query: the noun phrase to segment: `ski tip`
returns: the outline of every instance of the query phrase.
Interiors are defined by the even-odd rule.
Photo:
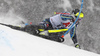
[[[29,23],[32,24],[32,22]]]
[[[25,23],[25,25],[33,25],[33,23],[31,22],[29,23]]]
[[[28,25],[28,23],[25,23],[25,25]]]
[[[56,14],[56,12],[53,13]]]

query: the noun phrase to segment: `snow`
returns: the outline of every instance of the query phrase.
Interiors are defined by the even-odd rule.
[[[26,22],[27,19],[23,19],[22,17],[17,15],[13,13],[14,9],[10,9],[8,13],[7,11],[7,13],[3,15],[2,13],[0,16],[0,23],[11,24],[9,25],[19,26],[23,26],[24,28],[24,24],[21,22]],[[16,21],[16,19],[17,19],[17,20]]]
[[[77,0],[77,3],[81,5],[81,0]]]
[[[90,0],[89,2],[90,4],[91,5],[86,8],[90,9],[91,12],[93,12],[94,6],[93,0]]]
[[[67,11],[67,8],[72,8],[71,4],[69,0],[62,0],[63,3],[56,7],[60,7],[64,9],[64,11]]]
[[[4,26],[0,25],[0,56],[99,56],[99,55],[94,53],[83,50],[78,49],[70,46],[68,46],[64,44],[48,40],[35,36],[31,35],[27,33],[11,29],[11,28]]]

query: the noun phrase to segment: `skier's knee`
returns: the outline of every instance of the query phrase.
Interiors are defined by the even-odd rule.
[[[49,22],[49,18],[46,19],[39,23],[39,25],[44,27],[45,29],[48,28],[50,23]]]

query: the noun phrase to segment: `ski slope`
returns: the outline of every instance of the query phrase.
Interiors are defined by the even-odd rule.
[[[99,56],[99,55],[94,53],[78,49],[75,48],[70,46],[64,45],[64,44],[52,41],[37,37],[38,36],[34,36],[27,33],[11,29],[11,28],[4,26],[0,25],[0,56]]]

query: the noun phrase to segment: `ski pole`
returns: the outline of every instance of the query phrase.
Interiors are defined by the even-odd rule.
[[[65,32],[61,37],[63,38],[72,28],[77,21],[79,17],[83,7],[83,4],[84,0],[82,0],[81,6],[78,17],[77,17],[75,21],[72,25],[68,30],[68,31]]]

